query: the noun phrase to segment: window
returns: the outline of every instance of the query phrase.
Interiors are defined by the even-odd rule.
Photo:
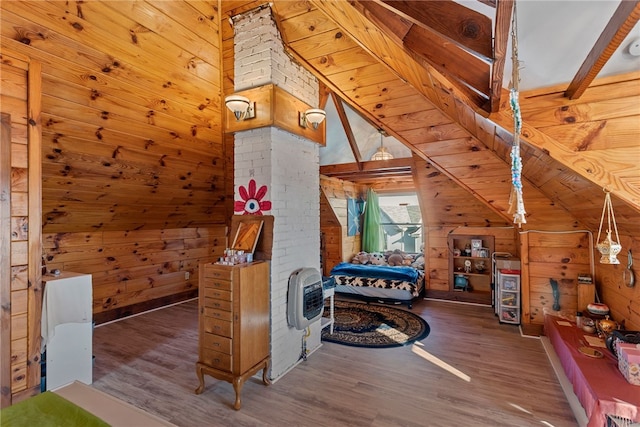
[[[381,218],[381,223],[384,235],[384,250],[387,251],[398,249],[408,253],[423,252],[424,239],[421,212],[416,193],[407,193],[405,194],[396,194],[378,195]]]

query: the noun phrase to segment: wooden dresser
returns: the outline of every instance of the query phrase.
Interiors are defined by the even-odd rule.
[[[240,393],[245,381],[262,369],[262,380],[265,385],[270,385],[267,374],[270,362],[269,345],[270,326],[269,277],[269,265],[264,260],[250,263],[230,266],[209,263],[201,264],[199,270],[199,359],[196,365],[196,369],[200,385],[195,391],[197,395],[204,391],[204,374],[232,383],[236,394],[234,409],[241,409]]]

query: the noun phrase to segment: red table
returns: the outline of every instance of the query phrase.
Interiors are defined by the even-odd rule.
[[[544,331],[558,356],[566,375],[573,386],[573,390],[584,409],[589,420],[588,427],[602,427],[606,425],[606,415],[615,415],[638,422],[640,421],[640,387],[628,383],[618,369],[616,358],[605,348],[597,348],[604,354],[604,358],[599,359],[590,357],[580,352],[577,348],[587,345],[584,332],[573,323],[551,315],[545,315]],[[558,325],[558,321],[571,323],[571,326]]]

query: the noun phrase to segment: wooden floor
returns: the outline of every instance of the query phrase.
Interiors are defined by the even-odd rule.
[[[491,308],[427,300],[416,302],[412,311],[421,314],[431,326],[430,336],[412,346],[387,349],[365,349],[325,343],[290,372],[268,387],[252,377],[243,387],[241,411],[233,410],[234,394],[231,384],[206,377],[206,390],[200,395],[193,394],[198,384],[195,372],[197,356],[197,302],[193,301],[98,327],[94,330],[94,387],[159,416],[179,426],[502,426],[577,426],[572,413],[539,340],[521,337],[517,326],[499,324]]]

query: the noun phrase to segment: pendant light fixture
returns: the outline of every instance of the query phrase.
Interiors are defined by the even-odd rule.
[[[394,156],[386,150],[386,149],[383,145],[383,134],[385,133],[383,129],[378,129],[378,130],[380,134],[380,146],[376,152],[375,152],[371,158],[372,161],[379,160],[390,160],[394,158]]]
[[[622,248],[619,237],[613,209],[610,196],[610,192],[606,188],[602,190],[605,192],[605,199],[597,239],[597,248],[601,255],[600,264],[618,264],[620,263],[616,256]],[[606,215],[607,219],[606,237],[601,241],[601,234],[604,221]],[[616,241],[612,240],[611,231],[615,231]]]

